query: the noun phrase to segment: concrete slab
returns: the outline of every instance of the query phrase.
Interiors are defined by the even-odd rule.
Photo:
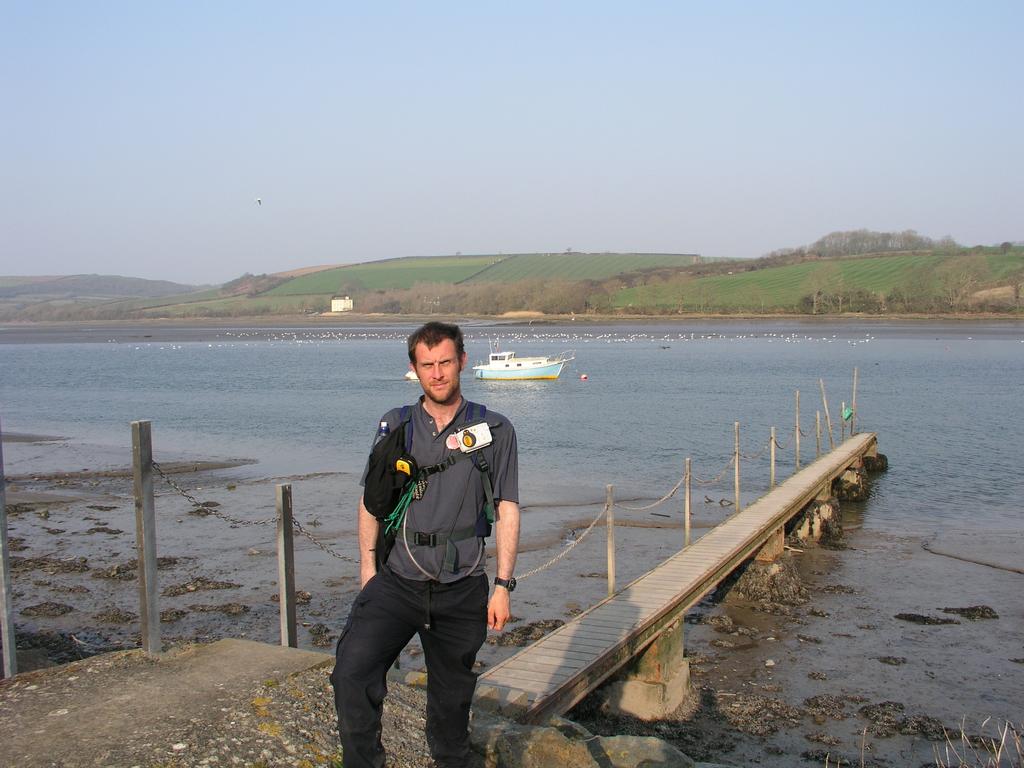
[[[155,659],[138,650],[105,654],[62,666],[24,674],[0,682],[0,737],[4,764],[23,766],[114,766],[113,756],[164,744],[167,734],[190,722],[216,723],[230,713],[256,686],[270,680],[280,681],[292,674],[333,663],[333,655],[226,638],[208,645],[190,646]]]

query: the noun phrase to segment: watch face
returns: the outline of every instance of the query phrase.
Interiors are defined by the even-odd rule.
[[[508,580],[507,588],[509,592],[513,591],[517,585],[517,581],[514,577]]]

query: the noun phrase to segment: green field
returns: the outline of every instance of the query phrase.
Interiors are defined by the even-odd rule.
[[[700,258],[692,254],[582,253],[552,253],[548,254],[518,254],[510,255],[486,269],[465,280],[466,283],[497,282],[505,283],[523,280],[603,280],[619,274],[661,267],[680,267],[693,265]]]
[[[980,252],[934,253],[907,253],[811,261],[787,266],[699,278],[681,278],[622,289],[613,296],[612,306],[619,309],[646,307],[683,311],[799,311],[802,300],[818,291],[828,294],[847,294],[858,291],[877,296],[886,297],[898,290],[934,296],[942,293],[944,277],[969,269],[978,288],[1001,281],[1024,268],[1024,252],[1018,249],[1007,253],[997,253],[986,249]]]
[[[316,272],[294,278],[265,292],[267,296],[318,295],[410,288],[417,283],[457,283],[473,275],[501,258],[501,256],[486,256],[413,257],[345,266]]]

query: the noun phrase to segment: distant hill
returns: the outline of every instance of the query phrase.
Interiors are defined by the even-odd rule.
[[[807,246],[777,250],[759,259],[707,259],[694,254],[621,253],[478,254],[399,258],[341,266],[310,267],[272,274],[245,274],[218,287],[201,289],[166,282],[95,276],[55,278],[0,278],[0,319],[97,319],[182,317],[232,317],[328,312],[332,295],[350,295],[357,313],[500,315],[509,312],[653,315],[704,314],[944,314],[970,312],[1021,313],[1024,284],[1024,244],[1006,242],[996,246],[963,247],[947,238],[937,242],[913,232],[883,233],[858,230],[832,233]]]
[[[52,298],[111,298],[134,297],[159,297],[185,293],[199,289],[194,286],[165,281],[107,275],[83,274],[66,276],[14,277],[0,277],[0,299],[12,299],[21,297]]]

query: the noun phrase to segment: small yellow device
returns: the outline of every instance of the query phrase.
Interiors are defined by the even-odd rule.
[[[399,472],[405,474],[411,478],[413,474],[413,470],[410,464],[410,461],[404,458],[398,458],[395,463],[395,469]]]

